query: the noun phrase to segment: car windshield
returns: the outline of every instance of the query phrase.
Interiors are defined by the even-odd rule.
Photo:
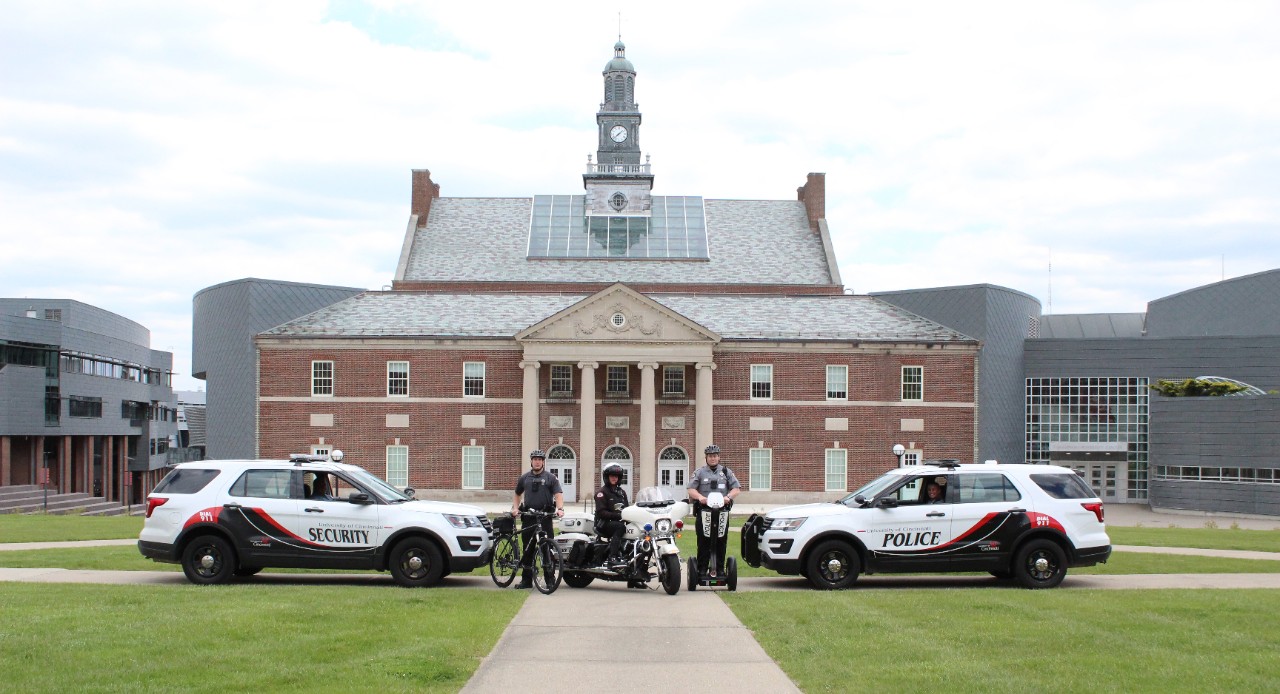
[[[887,473],[852,492],[838,502],[848,507],[856,507],[860,505],[854,499],[860,495],[865,499],[870,500],[903,478],[900,474]]]
[[[362,469],[343,471],[355,481],[384,500],[390,503],[398,503],[410,500],[407,496],[384,481]]]

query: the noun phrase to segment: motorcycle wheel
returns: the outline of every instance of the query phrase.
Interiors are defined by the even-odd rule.
[[[692,557],[687,560],[687,569],[688,573],[687,580],[687,587],[689,591],[696,591],[698,580],[698,574],[697,570],[696,559]]]
[[[736,591],[737,583],[737,564],[736,557],[729,556],[726,561],[726,584],[729,591]]]
[[[673,554],[669,554],[661,557],[661,563],[664,570],[664,574],[662,582],[665,590],[668,595],[673,595],[677,594],[680,588],[681,575],[680,574],[680,563],[677,555]]]
[[[572,571],[568,571],[563,574],[563,582],[573,588],[584,588],[588,586],[593,582],[595,577],[584,572]]]

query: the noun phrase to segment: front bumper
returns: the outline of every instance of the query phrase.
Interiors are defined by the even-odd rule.
[[[470,571],[489,564],[493,549],[491,545],[478,555],[455,555],[450,560],[450,571],[457,573]]]

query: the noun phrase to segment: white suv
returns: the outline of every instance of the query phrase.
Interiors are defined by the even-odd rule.
[[[403,493],[359,467],[316,456],[296,456],[290,460],[207,461],[177,465],[147,497],[146,519],[137,544],[142,555],[157,561],[181,564],[189,581],[199,584],[221,583],[235,576],[251,576],[265,567],[389,570],[397,583],[408,587],[433,585],[452,572],[468,571],[488,563],[490,525],[481,507],[412,499],[412,489]]]
[[[803,575],[818,589],[848,588],[861,573],[986,571],[1000,578],[1013,578],[1026,588],[1050,588],[1062,582],[1068,568],[1106,563],[1111,551],[1101,500],[1075,472],[1065,467],[1039,465],[965,464],[939,461],[892,470],[837,502],[783,507],[761,516],[752,515],[742,529],[740,553],[747,563],[790,575]]]

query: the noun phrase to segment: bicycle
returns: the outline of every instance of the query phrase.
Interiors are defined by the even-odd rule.
[[[521,513],[539,520],[535,525],[535,534],[531,541],[535,548],[532,557],[533,584],[542,594],[550,594],[558,588],[562,577],[562,560],[558,549],[550,534],[544,530],[540,521],[544,518],[555,516],[553,512],[526,510]],[[515,516],[503,515],[494,520],[494,549],[490,564],[491,577],[497,586],[505,588],[511,584],[517,573],[524,569],[521,565],[522,554],[515,526]]]

